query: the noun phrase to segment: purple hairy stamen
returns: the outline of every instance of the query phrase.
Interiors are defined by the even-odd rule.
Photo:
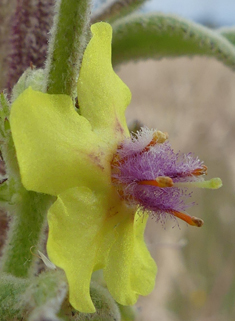
[[[198,158],[193,156],[191,153],[187,154],[175,153],[168,142],[166,134],[144,128],[133,137],[125,140],[118,148],[112,163],[112,182],[116,187],[121,198],[126,201],[128,205],[138,205],[143,211],[154,215],[158,218],[164,216],[166,213],[182,219],[191,225],[198,226],[202,225],[203,221],[183,213],[186,209],[195,203],[186,203],[192,194],[182,183],[194,182],[203,180],[202,176],[206,174],[207,167]],[[181,187],[177,186],[177,183],[181,183]]]

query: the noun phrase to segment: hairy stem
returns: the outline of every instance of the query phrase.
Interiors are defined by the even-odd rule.
[[[118,19],[131,13],[136,10],[146,2],[148,0],[113,0],[115,1],[110,1],[105,3],[99,10],[92,15],[91,19],[91,23],[93,23],[101,21],[107,21],[112,22]]]
[[[58,0],[56,7],[56,12],[53,25],[51,32],[51,39],[49,45],[49,50],[46,65],[47,82],[46,87],[47,85],[46,92],[53,94],[66,94],[74,97],[76,91],[75,89],[81,61],[84,49],[85,49],[87,32],[90,18],[90,6],[91,0]]]
[[[8,239],[5,246],[2,259],[1,269],[2,271],[18,277],[28,277],[33,271],[34,257],[30,250],[32,246],[38,247],[42,239],[44,233],[46,213],[52,201],[52,197],[50,196],[36,193],[25,190],[20,181],[18,166],[16,159],[14,146],[11,138],[9,138],[3,150],[4,158],[6,162],[9,179],[14,181],[14,192],[9,210],[10,214],[12,214],[12,220],[8,234]]]

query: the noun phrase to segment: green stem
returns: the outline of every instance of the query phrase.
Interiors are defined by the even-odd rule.
[[[46,213],[52,201],[52,197],[50,196],[28,191],[21,184],[16,156],[12,138],[9,137],[3,149],[3,154],[7,165],[7,169],[9,176],[9,182],[14,181],[14,193],[11,202],[14,204],[9,206],[9,211],[12,216],[12,220],[8,234],[8,239],[5,246],[2,260],[1,269],[2,271],[18,277],[27,277],[33,272],[34,257],[30,250],[32,246],[38,247],[42,239],[45,226]]]
[[[231,68],[235,70],[235,46],[223,36],[217,32],[193,22],[176,16],[158,13],[144,14],[140,14],[117,20],[113,25],[112,58],[114,68],[119,64],[134,60],[151,59],[173,58],[183,56],[202,56],[213,57],[222,62]]]
[[[51,200],[50,196],[41,195],[33,192],[27,192],[22,189],[19,200],[14,206],[12,211],[14,215],[13,221],[10,227],[9,238],[4,251],[2,271],[18,277],[28,277],[31,273],[35,261],[31,252],[31,247],[36,247],[32,251],[36,250],[40,242],[44,231],[46,214]]]
[[[92,15],[91,19],[91,23],[95,23],[101,21],[103,21],[114,22],[114,21],[130,14],[134,11],[140,8],[147,0],[117,0],[110,2],[106,2],[104,6],[103,6]]]
[[[76,83],[82,57],[87,41],[87,34],[90,16],[90,6],[91,0],[59,0],[57,3],[56,12],[53,25],[51,32],[52,36],[49,45],[49,50],[46,64],[47,82],[47,92],[53,94],[67,94],[74,98],[76,91]]]

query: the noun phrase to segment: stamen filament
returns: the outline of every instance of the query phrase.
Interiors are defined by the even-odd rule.
[[[139,153],[142,154],[149,151],[151,147],[157,144],[157,143],[160,144],[164,143],[168,138],[169,136],[167,132],[156,131],[153,133],[153,137],[149,144]],[[120,159],[120,157],[118,157],[118,154],[116,154],[113,159],[111,163],[116,165],[119,164],[124,164],[128,157],[125,157]],[[118,149],[120,149],[123,147],[121,146],[120,145]]]
[[[168,213],[173,215],[178,218],[184,221],[188,224],[192,226],[194,226],[201,227],[204,223],[205,222],[201,219],[194,216],[192,216],[192,217],[187,214],[173,210],[169,210]]]
[[[143,185],[147,185],[156,186],[162,188],[168,187],[172,187],[174,184],[171,178],[166,176],[160,176],[155,179],[157,180],[147,180],[139,181],[138,184]]]
[[[161,144],[165,142],[168,138],[168,133],[164,133],[160,131],[157,131],[153,133],[153,137],[149,144],[142,150],[142,153],[144,153],[148,151],[149,151],[150,147],[151,147],[157,144],[157,143]]]
[[[206,181],[188,182],[180,182],[174,183],[174,187],[190,187],[188,188],[195,187],[200,188],[213,189],[217,189],[221,187],[222,186],[222,182],[220,178],[213,178],[210,180]]]

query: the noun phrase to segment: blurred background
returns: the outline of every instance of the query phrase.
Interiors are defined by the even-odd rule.
[[[213,26],[223,26],[234,25],[234,21],[235,3],[233,0],[174,0],[166,0],[162,1],[156,0],[152,0],[146,2],[145,6],[143,7],[143,11],[161,11],[165,13],[171,13],[179,15],[183,17],[188,18],[200,23]]]
[[[234,275],[235,265],[235,201],[234,197],[235,185],[235,125],[235,73],[214,59],[202,58],[181,58],[173,60],[163,59],[159,61],[147,61],[123,65],[117,72],[132,91],[132,102],[127,111],[127,118],[130,125],[137,121],[146,126],[168,132],[174,150],[187,153],[192,151],[202,159],[208,167],[208,179],[219,176],[223,181],[224,186],[217,191],[195,190],[194,199],[198,205],[188,211],[190,215],[194,215],[204,220],[204,226],[200,228],[188,226],[184,222],[169,220],[163,226],[150,218],[146,233],[146,241],[151,252],[158,265],[158,272],[154,291],[147,297],[140,298],[137,305],[139,313],[138,321],[235,321],[235,279]],[[156,11],[176,14],[212,27],[230,26],[235,25],[235,2],[231,0],[151,0],[142,8],[143,12]],[[6,52],[8,29],[0,27],[0,44]],[[11,1],[1,0],[5,7],[0,13],[0,18],[5,21],[11,16],[3,11],[11,9]],[[0,56],[0,68],[2,76],[5,72],[2,53]],[[2,216],[1,229],[6,225],[6,219]],[[97,0],[94,4],[94,8],[105,1]],[[0,246],[2,240],[0,233]]]
[[[230,26],[234,25],[235,2],[232,0],[168,0],[148,0],[142,7],[140,11],[145,12],[151,12],[156,11],[166,13],[176,14],[181,16],[201,23],[206,25],[210,25],[215,27],[222,26]],[[93,0],[94,6],[94,10],[102,4],[107,2],[109,0]]]

